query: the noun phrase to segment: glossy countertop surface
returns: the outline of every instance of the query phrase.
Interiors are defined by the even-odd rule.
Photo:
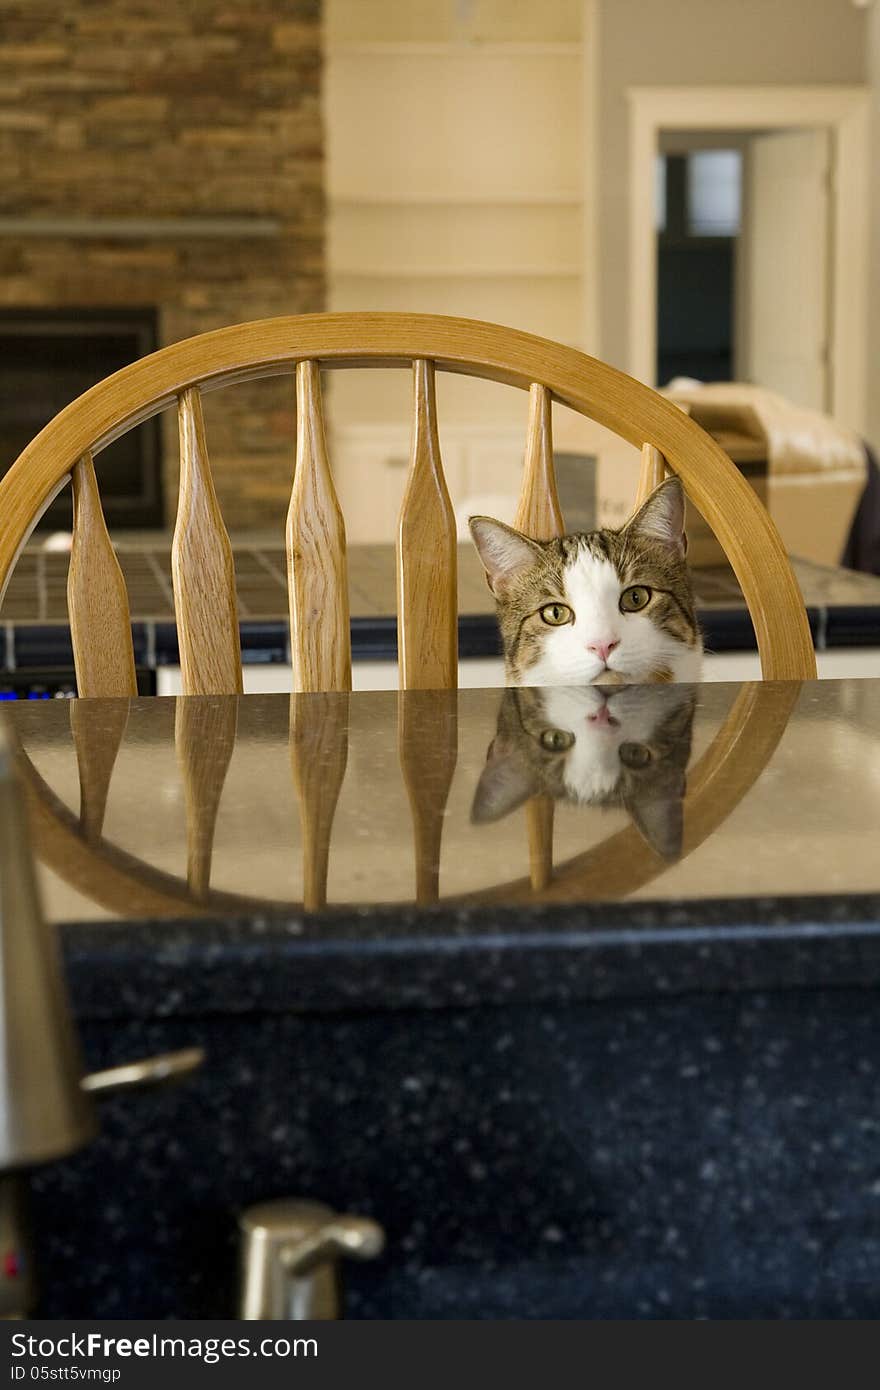
[[[880,911],[880,680],[630,687],[603,696],[596,690],[423,692],[18,703],[3,708],[28,813],[47,916],[90,952],[134,950],[167,971],[194,952],[202,961],[232,945],[255,966],[272,958],[271,941],[302,960],[327,952],[392,950],[399,977],[404,957],[484,944],[502,975],[506,947],[609,943],[626,952],[629,932],[646,943],[658,931],[692,943],[779,931],[799,941],[858,918],[858,939],[874,934]]]
[[[880,890],[880,681],[633,687],[603,696],[597,691],[481,691],[89,701],[22,702],[3,711],[17,737],[49,913],[54,920],[199,913],[265,904],[368,905],[480,897],[493,903],[747,896]],[[552,864],[546,847],[546,883],[531,887],[527,799],[538,794],[553,805]],[[314,881],[322,873],[320,838],[326,836],[326,889]]]

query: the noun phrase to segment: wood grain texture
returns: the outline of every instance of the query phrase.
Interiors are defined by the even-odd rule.
[[[101,838],[112,776],[129,717],[129,702],[128,698],[96,703],[87,699],[77,699],[70,702],[70,721],[78,768],[80,792],[80,809],[79,822],[83,834],[88,841],[94,843]]]
[[[434,363],[421,357],[413,362],[414,411],[411,464],[400,512],[397,539],[399,681],[402,689],[455,688],[458,682],[457,581],[456,521],[443,473],[437,425]]]
[[[318,911],[326,905],[330,847],[333,821],[347,766],[348,747],[349,699],[348,692],[309,693],[293,693],[290,704],[290,742],[291,766],[299,804],[302,842],[303,906],[308,911]]]
[[[530,799],[525,806],[529,856],[529,870],[531,886],[535,893],[543,893],[549,885],[553,875],[553,848],[555,803],[551,797],[542,795]]]
[[[522,486],[514,523],[516,528],[540,541],[564,534],[565,527],[557,492],[552,439],[552,402],[547,388],[538,383],[532,383],[530,390],[529,414]],[[529,800],[525,807],[531,884],[535,892],[541,893],[551,881],[553,868],[554,803],[550,797],[540,796]]]
[[[543,540],[564,534],[565,528],[557,490],[552,441],[552,404],[549,390],[538,383],[532,383],[530,390],[529,413],[522,485],[514,522],[515,528],[536,539]]]
[[[639,478],[636,497],[633,509],[633,514],[637,511],[655,489],[664,479],[666,475],[666,464],[661,452],[649,443],[642,446]]]
[[[319,367],[315,361],[299,362],[296,369],[297,416],[297,457],[286,530],[291,649],[294,691],[346,691],[351,689],[351,653],[345,528],[328,461],[322,408]]]
[[[78,693],[82,697],[120,697],[136,695],[137,689],[127,590],[120,565],[110,539],[102,510],[92,458],[86,451],[72,467],[73,531],[67,589],[68,607]]]
[[[165,872],[104,839],[88,840],[77,816],[53,791],[35,769],[26,752],[17,749],[16,767],[27,806],[32,842],[38,858],[83,896],[122,918],[135,917],[150,918],[203,916],[206,910],[231,915],[253,910],[271,913],[277,902],[210,890],[204,899],[194,897],[184,880]]]
[[[235,694],[243,692],[234,564],[231,545],[218,504],[211,474],[199,391],[193,387],[180,395],[178,410],[180,445],[180,487],[176,523],[172,542],[171,561],[183,691],[185,695]]]
[[[220,802],[235,744],[239,701],[236,696],[195,699],[183,695],[175,700],[175,747],[184,793],[187,829],[187,885],[195,900],[204,900],[209,890],[214,838]]]
[[[779,533],[759,499],[719,445],[669,400],[616,369],[567,346],[495,324],[444,316],[392,313],[312,314],[263,320],[222,329],[174,344],[131,365],[91,389],[55,417],[23,452],[0,481],[0,594],[33,518],[61,480],[86,451],[97,452],[128,429],[173,404],[180,393],[202,382],[211,387],[286,372],[298,361],[319,359],[324,369],[334,366],[404,366],[416,360],[432,360],[438,369],[483,377],[527,390],[539,379],[553,399],[609,428],[640,449],[646,442],[658,449],[716,535],[735,571],[754,622],[764,677],[770,679],[815,678],[815,659],[804,605]]]
[[[398,697],[398,744],[400,765],[409,800],[413,826],[415,869],[415,901],[421,905],[437,902],[439,895],[441,845],[445,812],[458,754],[457,690],[401,690]]]

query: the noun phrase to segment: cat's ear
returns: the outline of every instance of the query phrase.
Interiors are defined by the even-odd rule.
[[[487,761],[476,790],[471,810],[471,821],[477,825],[496,821],[509,814],[535,793],[534,775],[520,754],[499,734],[488,750]]]
[[[541,555],[540,544],[503,523],[485,516],[474,516],[468,519],[471,534],[485,569],[490,588],[498,596],[503,596],[518,577],[532,568]]]
[[[669,861],[680,858],[683,834],[683,794],[663,793],[655,796],[625,798],[626,807],[643,840],[662,858]]]
[[[665,735],[680,749],[686,744],[689,754],[696,706],[696,694],[694,688],[690,686],[678,687],[672,686],[665,688],[674,690],[677,696],[669,712],[663,719],[661,726]]]
[[[677,477],[670,477],[663,481],[650,495],[626,525],[626,530],[657,542],[670,546],[684,556],[687,549],[687,541],[685,533],[685,494],[681,483]]]

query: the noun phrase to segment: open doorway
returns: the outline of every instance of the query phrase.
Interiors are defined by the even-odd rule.
[[[742,152],[738,138],[723,133],[661,132],[655,168],[656,181],[655,208],[657,235],[657,382],[661,385],[680,375],[703,381],[734,380],[735,344],[736,245],[741,232]]]
[[[863,433],[866,401],[867,314],[864,289],[867,277],[867,219],[868,102],[864,88],[852,87],[633,88],[630,92],[629,204],[630,208],[630,373],[654,386],[672,373],[717,380],[725,375],[769,386],[788,398],[824,410],[849,427]],[[668,323],[658,337],[658,309],[664,311],[659,285],[657,196],[659,155],[685,161],[663,171],[687,193],[690,164],[712,150],[728,154],[726,178],[738,167],[739,230],[714,234],[732,240],[727,252],[732,278],[718,294],[721,320],[727,313],[730,333],[691,342],[670,336]],[[702,232],[706,258],[721,261],[721,244]],[[703,180],[718,181],[724,165],[703,160]],[[698,353],[697,372],[684,365],[692,352]]]
[[[827,128],[765,131],[660,131],[656,161],[655,213],[657,232],[657,337],[656,380],[662,384],[680,375],[703,381],[741,381],[766,386],[800,405],[827,412],[831,403],[832,266],[830,253],[833,182],[833,144]]]

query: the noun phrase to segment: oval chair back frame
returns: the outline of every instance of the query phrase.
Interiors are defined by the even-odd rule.
[[[506,327],[464,319],[401,313],[350,313],[268,319],[217,330],[167,347],[119,371],[74,401],[47,425],[0,480],[0,598],[25,541],[47,505],[71,476],[85,533],[75,534],[68,594],[81,694],[134,694],[130,647],[113,655],[128,622],[127,599],[108,543],[93,478],[92,457],[123,433],[166,408],[177,407],[181,426],[181,495],[172,559],[186,694],[232,693],[241,689],[231,552],[212,486],[199,401],[200,393],[244,380],[296,371],[300,422],[297,462],[287,526],[294,688],[302,691],[349,688],[350,657],[336,602],[323,604],[326,632],[301,618],[318,595],[339,597],[345,585],[345,534],[325,454],[318,368],[413,367],[415,424],[412,460],[397,536],[401,682],[407,689],[455,685],[455,532],[438,446],[434,378],[437,370],[482,377],[532,392],[520,518],[551,535],[560,526],[552,472],[549,404],[553,399],[611,429],[655,460],[656,476],[673,471],[714,531],[739,580],[755,629],[765,679],[802,679],[816,676],[815,657],[803,601],[779,534],[752,489],[717,443],[671,402],[633,378],[572,348]],[[426,586],[425,545],[433,540],[438,567]]]

